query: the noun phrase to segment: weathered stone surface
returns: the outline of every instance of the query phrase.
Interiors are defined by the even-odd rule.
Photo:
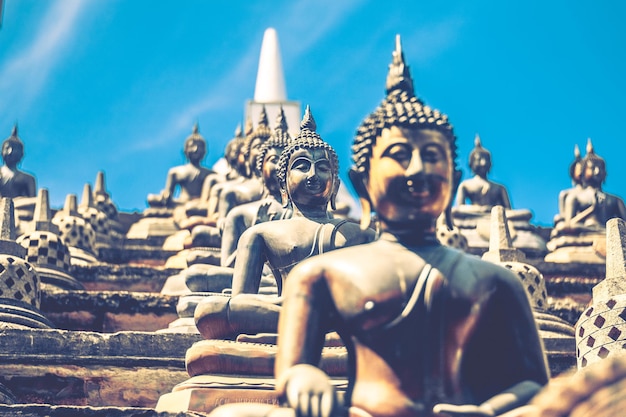
[[[117,407],[55,406],[51,405],[29,404],[21,404],[17,405],[0,405],[0,416],[12,417],[16,416],[27,417],[65,417],[69,416],[80,417],[193,417],[197,417],[197,413],[186,413],[182,412],[178,413],[158,412],[153,409],[145,408]]]

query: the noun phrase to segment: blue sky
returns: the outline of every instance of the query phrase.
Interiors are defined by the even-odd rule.
[[[0,31],[0,140],[8,137],[16,120],[26,151],[21,168],[36,175],[39,187],[48,187],[53,206],[61,206],[67,193],[81,194],[85,182],[93,183],[98,169],[106,172],[108,190],[120,209],[145,209],[145,195],[161,191],[169,167],[183,163],[182,145],[196,120],[209,144],[208,166],[215,162],[243,116],[244,102],[253,96],[260,47],[265,28],[274,26],[278,33],[289,99],[311,105],[321,135],[338,150],[344,173],[350,165],[350,146],[355,129],[384,97],[384,84],[396,32],[402,35],[405,57],[411,68],[418,95],[428,104],[448,114],[458,138],[459,164],[468,178],[467,158],[477,132],[493,157],[492,179],[507,186],[514,208],[530,208],[536,224],[549,225],[557,209],[557,192],[570,186],[568,171],[575,143],[583,148],[590,136],[598,154],[607,160],[608,172],[605,191],[626,197],[625,131],[626,98],[626,3],[617,1],[406,1],[380,2],[355,0],[251,1],[155,0],[5,0],[3,25]]]

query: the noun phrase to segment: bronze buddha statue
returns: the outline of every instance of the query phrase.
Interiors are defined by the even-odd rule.
[[[456,149],[455,136],[446,116],[427,106],[415,96],[412,81],[398,39],[387,81],[387,96],[380,105],[359,127],[354,141],[351,179],[364,205],[364,214],[376,211],[381,237],[372,243],[341,249],[302,261],[289,274],[284,291],[284,300],[279,322],[278,349],[275,368],[277,393],[285,406],[292,408],[296,416],[497,416],[524,404],[549,380],[545,355],[525,290],[515,275],[504,268],[440,245],[435,236],[435,223],[453,197]],[[326,332],[336,329],[348,349],[348,385],[343,404],[336,404],[329,378],[317,368]],[[228,405],[213,412],[213,416],[236,415],[288,415],[279,409],[256,404],[252,407]],[[370,223],[366,214],[363,224]]]
[[[332,207],[339,184],[337,155],[332,147],[322,140],[315,130],[315,121],[307,107],[299,135],[283,150],[278,163],[277,174],[283,192],[289,199],[293,211],[292,218],[257,224],[245,231],[239,240],[232,282],[232,297],[209,297],[199,304],[195,311],[196,325],[205,339],[233,337],[241,333],[275,332],[282,298],[276,296],[257,294],[266,260],[272,271],[280,294],[289,271],[300,261],[338,248],[362,243],[371,239],[372,231],[362,232],[357,224],[333,218],[328,210],[329,201]]]
[[[151,194],[147,196],[148,204],[152,207],[172,207],[199,198],[201,194],[204,181],[207,176],[213,173],[212,170],[200,165],[207,152],[207,144],[205,140],[199,133],[198,123],[193,126],[192,134],[185,140],[184,149],[184,153],[188,163],[184,165],[173,167],[168,172],[165,186],[161,193],[157,195]],[[177,199],[174,196],[177,188],[180,188],[180,193]]]
[[[17,124],[13,128],[11,135],[2,143],[2,157],[4,164],[0,169],[0,196],[9,198],[24,197],[35,197],[36,191],[36,182],[35,177],[18,169],[18,165],[24,156],[24,144],[18,136],[18,129]]]
[[[510,209],[511,205],[506,188],[502,185],[494,182],[487,179],[487,175],[491,169],[492,164],[490,152],[482,146],[480,138],[476,133],[475,142],[475,147],[471,152],[469,158],[469,165],[475,176],[467,180],[462,181],[457,192],[457,206],[465,205],[469,199],[470,204],[483,207],[488,211],[494,206],[501,206],[506,209]]]

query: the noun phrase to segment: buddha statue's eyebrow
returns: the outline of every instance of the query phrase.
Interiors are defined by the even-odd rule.
[[[322,162],[326,162],[330,164],[330,159],[329,159],[327,154],[325,153],[323,157],[317,158],[312,158],[302,155],[304,156],[299,156],[293,159],[289,166],[290,167],[294,166],[297,162],[302,161],[306,161],[310,163],[312,165]]]

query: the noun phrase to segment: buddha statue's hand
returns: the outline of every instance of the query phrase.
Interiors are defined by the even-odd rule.
[[[331,417],[336,403],[334,387],[331,385],[330,380],[326,374],[318,368],[305,364],[300,364],[292,367],[281,376],[277,384],[277,390],[281,399],[285,405],[295,410],[298,417]]]
[[[255,224],[266,222],[272,220],[269,211],[271,204],[270,202],[265,202],[259,207]]]
[[[437,415],[453,417],[493,417],[496,415],[491,407],[484,405],[485,404],[479,406],[470,404],[464,405],[457,405],[442,403],[433,406],[433,412]]]

